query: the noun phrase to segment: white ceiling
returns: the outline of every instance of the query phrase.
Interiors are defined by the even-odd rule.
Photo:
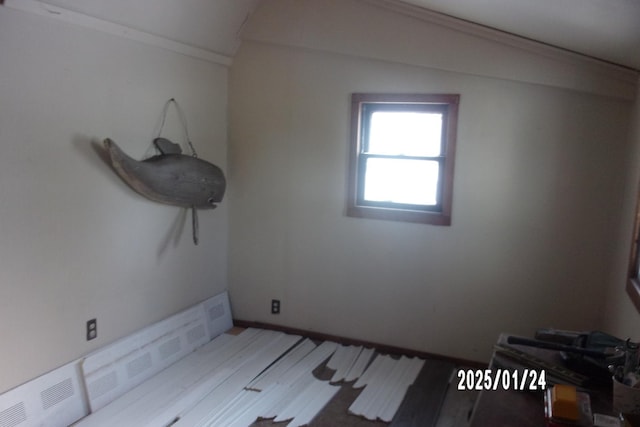
[[[611,62],[640,70],[640,0],[396,0],[532,39]],[[228,56],[233,56],[239,45],[238,32],[248,15],[262,0],[42,0],[42,2],[67,9]]]
[[[640,0],[401,0],[404,2],[504,31],[625,66],[640,70]]]
[[[204,49],[227,56],[234,56],[240,42],[238,33],[249,13],[253,10],[260,0],[114,0],[42,0],[42,2],[93,17],[182,43]]]

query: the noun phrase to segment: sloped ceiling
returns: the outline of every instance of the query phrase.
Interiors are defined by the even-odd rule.
[[[545,43],[635,69],[640,70],[640,0],[366,0],[373,3],[401,3],[430,10]],[[262,0],[43,0],[39,3],[53,5],[179,42],[231,57],[235,54],[240,42],[238,35],[243,23]]]
[[[636,69],[640,69],[640,1],[636,0],[402,0],[404,2],[545,43]]]
[[[40,3],[52,5],[158,36],[227,56],[234,56],[240,42],[238,34],[244,22],[260,0],[115,0],[45,0]]]

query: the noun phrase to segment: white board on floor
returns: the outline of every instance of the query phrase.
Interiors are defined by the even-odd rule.
[[[38,426],[65,427],[85,416],[88,412],[88,406],[83,396],[84,394],[79,367],[79,361],[74,361],[4,393],[0,395],[0,426],[34,427]]]
[[[232,326],[227,292],[223,292],[203,302],[108,345],[87,356],[82,363],[82,367],[90,408],[93,413],[125,393],[206,343]]]

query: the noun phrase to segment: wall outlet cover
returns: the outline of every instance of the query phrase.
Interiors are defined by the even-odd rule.
[[[86,328],[86,337],[87,341],[93,340],[93,339],[97,338],[97,319],[94,318],[87,321]]]
[[[271,303],[271,313],[274,314],[279,314],[280,312],[280,300],[273,299]]]

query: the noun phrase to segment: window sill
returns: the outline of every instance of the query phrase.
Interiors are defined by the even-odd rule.
[[[400,221],[445,226],[451,226],[451,216],[447,214],[439,212],[415,211],[395,209],[375,207],[355,206],[352,205],[347,208],[347,216],[360,218],[379,219],[383,220]]]
[[[629,278],[627,281],[626,291],[637,310],[640,311],[640,280],[637,278]]]

